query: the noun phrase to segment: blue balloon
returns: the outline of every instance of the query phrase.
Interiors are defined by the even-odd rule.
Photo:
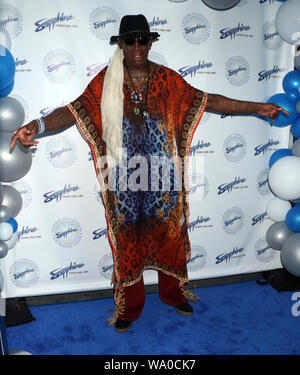
[[[292,150],[286,148],[282,148],[275,151],[271,156],[269,160],[269,168],[271,168],[274,163],[278,160],[286,156],[292,156]]]
[[[279,112],[279,114],[274,120],[268,119],[269,123],[272,125],[279,127],[284,127],[289,125],[295,121],[299,114],[297,111],[295,102],[291,102],[288,98],[286,94],[281,93],[279,94],[275,94],[266,102],[269,103],[277,104],[288,112],[289,112],[289,116],[282,112]]]
[[[296,102],[300,99],[299,92],[297,89],[291,89],[287,91],[286,94],[288,98],[291,102]]]
[[[296,120],[293,123],[291,127],[291,132],[295,138],[300,138],[300,116],[298,116]]]
[[[299,207],[298,205],[293,207],[287,212],[286,217],[286,224],[288,227],[290,229],[295,232],[300,232],[300,205]]]
[[[8,87],[4,88],[5,89],[0,90],[0,99],[1,97],[5,97],[7,96],[12,92],[14,85],[14,80],[13,80]]]
[[[18,224],[16,220],[13,218],[11,218],[6,222],[12,226],[14,234],[16,232],[18,228]]]
[[[295,89],[298,91],[300,87],[300,72],[297,70],[293,70],[286,74],[284,78],[283,79],[282,86],[284,90],[286,93],[291,90],[294,89]]]
[[[14,79],[15,72],[16,68],[15,65],[15,61],[12,55],[8,49],[1,45],[0,46],[0,90],[4,90],[3,89],[8,87]]]

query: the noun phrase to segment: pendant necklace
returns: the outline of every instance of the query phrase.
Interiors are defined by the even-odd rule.
[[[131,94],[131,98],[134,103],[135,103],[134,112],[137,115],[141,114],[144,119],[146,119],[148,115],[147,106],[148,93],[149,77],[149,61],[147,61],[148,71],[147,80],[145,85],[139,90],[137,90],[133,83],[132,79],[126,64],[125,62],[125,65],[131,84],[133,88],[133,92]],[[147,88],[146,96],[145,100],[145,104],[143,107],[142,102],[143,98],[142,93],[145,88]]]

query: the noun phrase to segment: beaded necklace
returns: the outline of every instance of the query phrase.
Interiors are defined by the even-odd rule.
[[[133,102],[135,103],[134,112],[137,115],[141,114],[144,119],[146,119],[148,115],[147,106],[148,95],[149,77],[149,61],[147,61],[148,73],[146,82],[144,86],[139,90],[137,90],[132,80],[132,78],[127,67],[126,62],[125,65],[126,69],[132,86],[133,90],[130,96]],[[143,101],[142,93],[145,88],[147,88],[146,96],[144,105],[143,107],[142,99]]]

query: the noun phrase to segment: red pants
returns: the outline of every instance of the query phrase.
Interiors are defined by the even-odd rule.
[[[135,321],[139,317],[142,312],[144,306],[145,300],[145,293],[143,277],[141,277],[141,280],[133,285],[125,288],[125,312],[118,318],[125,320],[131,321]],[[182,292],[179,286],[179,280],[172,276],[166,274],[158,270],[159,289],[159,293],[160,299],[165,303],[174,306],[180,304],[186,303],[187,301]]]

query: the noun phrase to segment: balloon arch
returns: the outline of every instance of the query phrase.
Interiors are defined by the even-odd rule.
[[[6,30],[1,26],[0,31],[5,37],[6,46],[0,45],[0,166],[0,260],[6,256],[9,250],[14,248],[18,240],[18,224],[15,218],[21,210],[22,206],[22,199],[20,194],[13,186],[1,184],[15,181],[25,176],[31,168],[32,160],[32,156],[31,151],[24,148],[19,143],[11,151],[10,144],[13,133],[22,125],[25,119],[25,112],[23,106],[15,98],[7,96],[12,92],[14,85],[14,79],[16,68],[14,58],[10,52],[11,40]],[[1,298],[1,292],[5,281],[0,269],[0,354],[8,354],[8,347],[5,332],[5,327],[2,310],[5,310],[5,304]],[[30,353],[22,352],[24,355]],[[19,351],[14,354],[19,354]]]

